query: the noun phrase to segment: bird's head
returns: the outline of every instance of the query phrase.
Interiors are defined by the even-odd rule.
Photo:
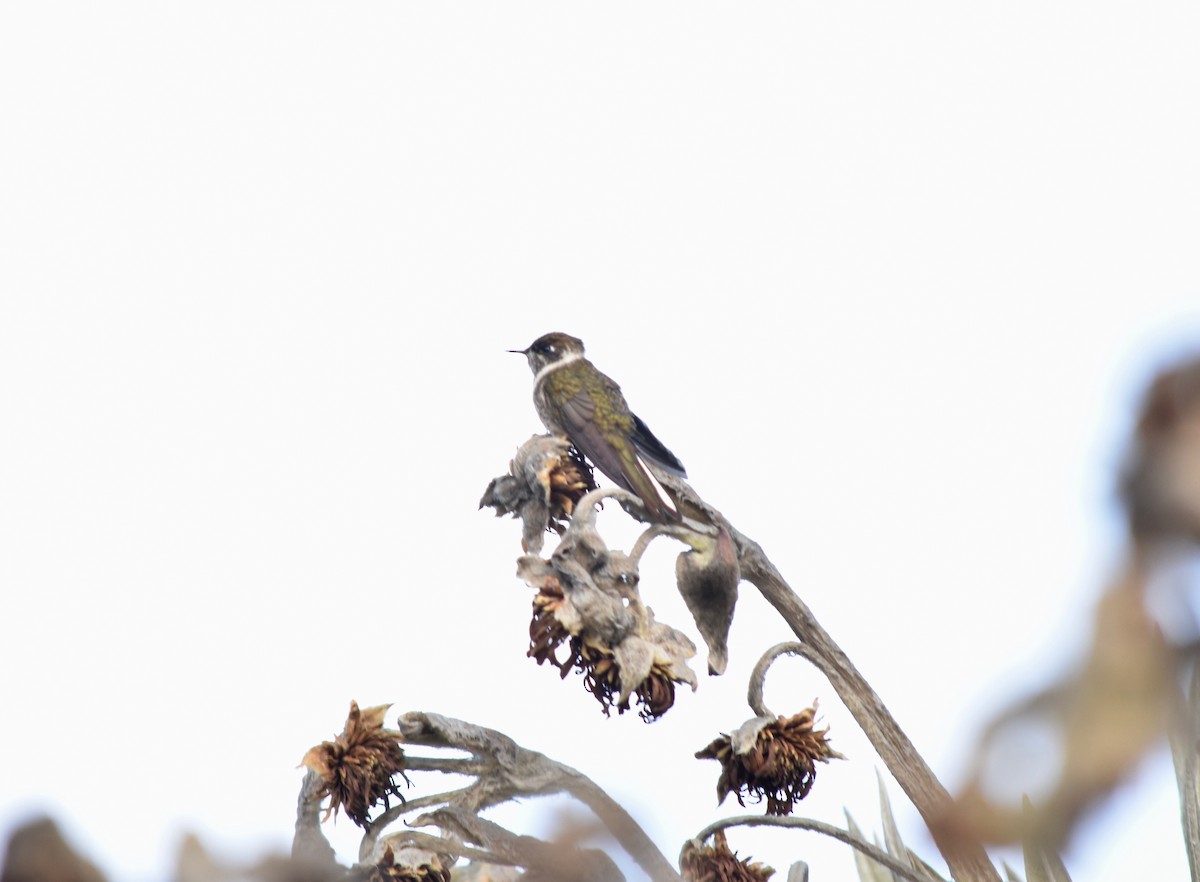
[[[584,345],[580,339],[561,332],[551,332],[540,337],[524,350],[508,350],[512,352],[525,355],[531,369],[535,376],[544,368],[562,360],[583,357]]]

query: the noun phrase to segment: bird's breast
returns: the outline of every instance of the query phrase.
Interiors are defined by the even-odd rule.
[[[557,410],[553,405],[543,386],[539,384],[534,391],[533,400],[539,417],[549,432],[561,435],[566,434],[562,427],[562,423]]]

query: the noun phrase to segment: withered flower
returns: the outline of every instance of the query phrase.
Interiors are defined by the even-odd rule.
[[[717,787],[719,803],[732,791],[741,805],[745,806],[744,797],[752,797],[756,802],[766,798],[768,815],[789,815],[794,805],[808,794],[815,780],[815,762],[827,762],[830,758],[845,759],[842,755],[830,747],[827,738],[828,728],[814,728],[816,709],[810,708],[790,717],[760,717],[750,720],[731,736],[723,735],[695,754],[696,758],[717,760],[723,765]]]
[[[583,674],[585,687],[599,702],[606,716],[610,716],[612,706],[621,714],[630,709],[629,697],[621,698],[622,686],[621,668],[614,651],[599,641],[573,637],[571,643],[574,665]],[[675,698],[675,684],[670,667],[656,659],[645,677],[633,691],[639,705],[639,714],[644,721],[652,722],[665,714],[673,705]]]
[[[586,493],[597,488],[591,467],[575,447],[571,445],[558,460],[548,464],[544,480],[549,489],[549,498],[551,525],[560,535],[565,528],[565,523],[573,515],[576,506]]]
[[[558,668],[563,679],[575,666],[573,651],[569,647],[571,635],[555,614],[562,606],[565,599],[560,582],[552,577],[544,580],[533,600],[533,613],[529,628],[530,642],[527,656],[535,659],[539,665],[547,661]],[[561,662],[558,658],[557,649],[567,643],[569,656]]]
[[[563,679],[573,670],[583,674],[585,687],[599,702],[607,717],[615,706],[620,715],[631,708],[630,697],[636,697],[641,718],[649,723],[661,717],[674,705],[676,682],[691,682],[686,675],[691,673],[667,651],[678,633],[667,626],[650,622],[647,639],[628,634],[617,648],[610,647],[600,636],[571,633],[567,622],[579,627],[579,616],[565,596],[559,580],[552,573],[544,573],[533,601],[533,614],[530,626],[530,645],[526,655],[541,664],[546,661],[558,668]],[[565,655],[560,660],[558,650],[565,647]],[[695,652],[688,641],[687,651]]]
[[[752,862],[751,858],[739,859],[736,853],[729,848],[724,831],[718,831],[712,835],[712,844],[708,845],[692,840],[685,844],[680,857],[680,869],[685,882],[765,882],[775,873],[774,869],[762,863]]]
[[[350,882],[451,882],[451,869],[443,867],[438,857],[431,857],[429,863],[421,863],[416,866],[410,866],[397,862],[392,847],[387,845],[379,861],[370,865],[358,865],[350,872]]]
[[[324,782],[319,794],[320,798],[330,796],[330,804],[325,816],[342,808],[355,824],[364,828],[369,822],[369,813],[373,806],[381,802],[386,810],[390,805],[389,797],[394,796],[404,802],[393,777],[398,774],[404,777],[405,755],[399,744],[401,733],[383,728],[384,714],[391,705],[383,705],[361,710],[354,700],[342,734],[310,749],[300,763],[320,775]]]
[[[596,488],[591,468],[579,453],[564,439],[551,435],[541,435],[533,437],[519,448],[509,467],[509,473],[491,481],[480,501],[480,508],[487,506],[493,508],[498,516],[510,514],[523,521],[522,546],[526,551],[535,552],[542,548],[545,533],[551,531],[562,534],[574,513],[577,504],[587,492]]]

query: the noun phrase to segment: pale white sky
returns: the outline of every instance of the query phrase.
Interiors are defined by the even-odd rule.
[[[759,652],[789,633],[748,585],[733,626],[730,668],[651,727],[630,716],[605,720],[580,684],[526,660],[529,589],[513,577],[520,527],[474,510],[483,488],[538,425],[525,362],[505,353],[552,329],[574,332],[686,467],[697,489],[761,543],[874,685],[934,768],[952,786],[987,712],[1062,669],[1078,650],[1119,533],[1111,489],[1132,402],[1155,367],[1200,339],[1200,8],[1194,3],[1042,2],[797,4],[11,3],[0,6],[0,545],[3,741],[0,834],[35,810],[50,811],[117,881],[163,879],[184,830],[236,858],[288,846],[303,751],[340,729],[349,700],[442,712],[494,727],[591,775],[627,805],[673,858],[683,839],[715,818],[716,766],[691,754],[747,717],[744,682]],[[1186,877],[1170,764],[1160,755],[1066,854],[1077,881]],[[774,709],[794,712],[817,696],[847,762],[823,769],[802,813],[838,823],[843,805],[876,829],[875,759],[827,684],[793,660],[767,688]],[[735,832],[732,845],[779,867],[805,858],[816,881],[853,878],[849,850],[804,833]],[[652,549],[641,586],[660,619],[691,630],[671,577],[675,548]],[[935,856],[896,788],[891,796],[914,848]],[[614,540],[636,535],[616,511],[603,514]],[[343,819],[333,834],[348,861],[356,831]]]

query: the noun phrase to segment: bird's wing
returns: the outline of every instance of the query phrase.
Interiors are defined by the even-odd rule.
[[[634,427],[631,437],[638,452],[645,460],[662,469],[681,478],[687,478],[684,466],[678,458],[657,439],[645,424],[637,415],[633,414]]]
[[[638,493],[626,473],[626,468],[610,443],[606,441],[594,421],[595,405],[591,397],[585,390],[581,390],[562,405],[560,415],[564,430],[574,446],[604,474],[625,490]]]

